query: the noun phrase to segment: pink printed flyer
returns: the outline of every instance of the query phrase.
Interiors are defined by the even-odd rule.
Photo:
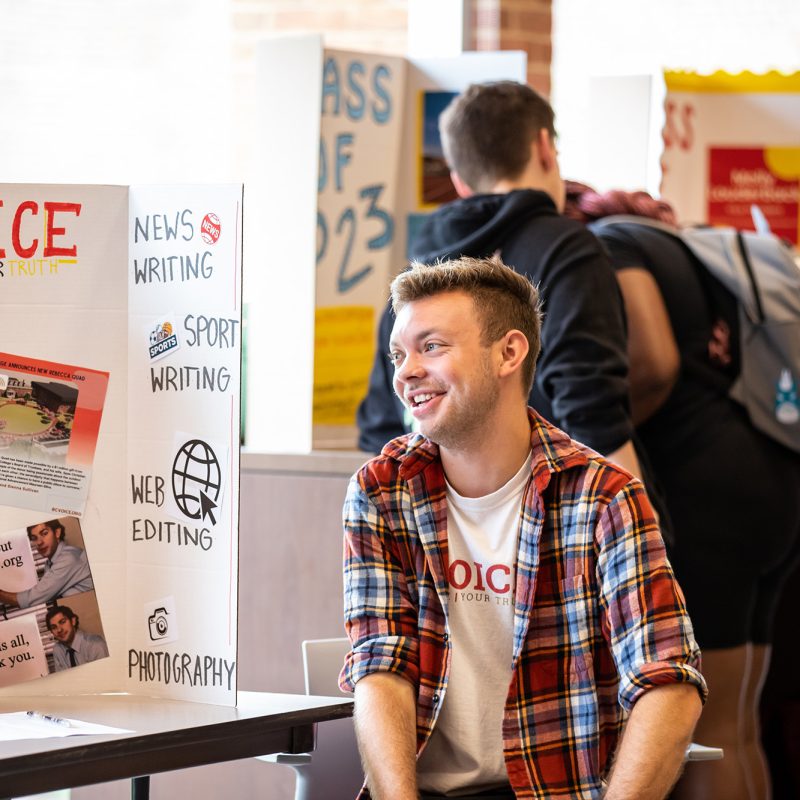
[[[104,372],[4,353],[0,353],[0,505],[32,509],[56,515],[65,514],[78,517],[82,515],[87,497],[91,471],[109,375]]]

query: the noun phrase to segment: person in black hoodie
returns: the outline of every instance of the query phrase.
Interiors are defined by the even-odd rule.
[[[542,349],[529,402],[537,411],[568,434],[639,476],[639,463],[631,441],[633,433],[628,397],[625,318],[620,293],[611,267],[597,240],[579,223],[562,216],[564,189],[557,157],[553,111],[548,102],[529,87],[509,80],[471,86],[445,109],[439,120],[443,149],[460,199],[441,207],[428,218],[412,246],[414,260],[427,264],[462,256],[483,257],[498,253],[505,263],[538,284],[543,303]],[[390,333],[395,320],[388,305],[379,323],[378,344],[367,393],[358,410],[359,447],[377,454],[387,441],[410,430],[402,404],[392,390],[393,368],[388,358]]]

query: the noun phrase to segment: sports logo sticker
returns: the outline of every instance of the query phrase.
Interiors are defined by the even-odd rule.
[[[173,324],[170,320],[175,318],[174,314],[170,314],[148,326],[149,344],[148,350],[150,361],[156,361],[168,355],[173,351],[178,349],[180,344]]]

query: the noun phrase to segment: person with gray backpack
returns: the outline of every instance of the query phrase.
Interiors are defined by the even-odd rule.
[[[695,267],[706,294],[711,315],[731,328],[738,326],[738,374],[729,389],[730,396],[746,408],[752,423],[771,438],[800,453],[800,398],[798,394],[798,377],[800,373],[800,269],[786,243],[766,231],[758,233],[725,228],[700,227],[681,230],[664,222],[632,215],[621,214],[602,218],[591,225],[592,230],[602,238],[602,230],[615,227],[635,233],[637,226],[646,226],[663,231],[681,242]],[[731,295],[736,301],[735,321],[729,321]]]
[[[669,557],[685,596],[703,658],[703,671],[709,686],[709,699],[695,733],[696,741],[725,749],[722,761],[688,767],[674,793],[674,798],[719,797],[728,800],[766,800],[771,796],[769,776],[759,738],[758,699],[769,664],[773,619],[783,583],[800,557],[800,409],[797,392],[800,369],[800,272],[785,247],[771,237],[712,230],[678,231],[671,208],[644,193],[610,192],[600,195],[584,185],[567,182],[567,214],[588,224],[609,252],[622,291],[628,322],[631,404],[634,423],[664,494],[675,534]]]

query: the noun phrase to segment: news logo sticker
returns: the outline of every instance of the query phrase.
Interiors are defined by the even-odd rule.
[[[170,320],[175,318],[174,314],[169,314],[166,319],[162,319],[148,326],[149,344],[148,348],[149,358],[151,362],[161,359],[178,349],[180,345],[174,326]]]
[[[217,215],[213,213],[207,213],[204,217],[201,223],[201,239],[207,244],[212,245],[217,243],[221,233],[221,224]]]

